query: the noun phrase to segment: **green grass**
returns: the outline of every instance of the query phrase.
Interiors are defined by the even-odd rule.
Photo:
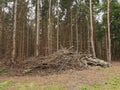
[[[7,80],[9,81],[0,82],[0,90],[70,90],[65,88],[70,88],[65,85],[64,88],[58,84],[51,85],[47,84],[49,85],[44,85],[42,86],[39,81],[34,81],[36,80],[31,81],[27,81],[23,80],[24,81],[18,81],[20,82],[17,81],[13,83],[11,83],[11,80]],[[92,83],[88,85],[87,84],[82,86],[75,90],[120,90],[120,74],[118,71],[117,75],[114,70],[116,69],[114,68],[109,68],[109,69],[107,68],[109,72],[109,75],[108,76],[103,79],[105,80],[103,80],[98,83]],[[29,72],[29,69],[25,71],[25,73]],[[82,78],[84,78],[83,76]],[[71,82],[72,84],[72,81]]]
[[[0,82],[0,90],[1,90],[5,87],[9,85],[9,84],[13,82],[12,80],[7,80],[9,81]]]
[[[43,90],[64,90],[62,87],[58,86],[45,86]]]
[[[54,85],[47,85],[43,86],[39,85],[39,83],[34,81],[32,82],[22,82],[14,83],[10,86],[6,87],[5,90],[66,90],[60,86]]]
[[[79,88],[81,89],[79,90],[89,90],[88,86],[83,86]]]
[[[108,77],[106,81],[108,81],[104,83],[104,87],[105,89],[114,90],[119,89],[120,90],[120,76],[115,76],[117,77],[113,76],[115,77],[109,78]]]
[[[95,83],[93,84],[80,87],[80,89],[78,90],[120,90],[120,76],[115,76],[113,77],[105,78],[105,81],[102,83]]]
[[[39,83],[35,81],[27,82],[18,82],[10,83],[13,81],[10,80],[2,82],[0,84],[0,90],[2,90],[4,87],[4,90],[68,90],[58,85],[47,85],[43,86],[39,85]],[[105,78],[103,82],[101,83],[93,83],[89,85],[85,85],[81,86],[78,90],[120,90],[120,74],[119,76],[109,77]]]
[[[22,82],[16,82],[12,84],[12,85],[5,88],[5,90],[42,90],[38,83],[34,81],[30,82],[24,82],[26,81]]]

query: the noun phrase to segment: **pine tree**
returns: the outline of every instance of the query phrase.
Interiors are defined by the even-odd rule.
[[[107,0],[107,34],[108,38],[107,36],[108,40],[107,38],[108,42],[108,45],[107,48],[108,46],[107,51],[107,59],[110,65],[111,63],[111,43],[110,30],[110,0]]]
[[[37,19],[36,22],[37,20],[36,25],[36,30],[37,28],[36,37],[36,55],[34,56],[39,56],[39,44],[40,40],[39,42],[39,36],[40,24],[40,0],[35,1],[37,2],[36,5],[36,10],[37,8],[36,12],[37,10],[36,15],[37,13],[36,17],[37,15]]]
[[[93,17],[92,4],[92,0],[90,0],[89,5],[90,3],[90,25],[91,33],[89,34],[91,34],[90,38],[91,42],[92,53],[94,58],[96,58],[95,48],[94,43],[94,38],[93,33],[94,35],[93,26]]]
[[[17,11],[17,0],[14,0],[14,20],[13,24],[14,22],[13,26],[14,24],[13,29],[13,44],[12,57],[12,63],[15,63],[16,51],[16,23]]]

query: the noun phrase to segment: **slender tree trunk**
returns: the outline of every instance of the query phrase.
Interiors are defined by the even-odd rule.
[[[59,0],[58,1],[58,12],[57,25],[57,52],[59,49],[59,28],[60,30],[59,25]]]
[[[82,53],[83,49],[83,32],[82,28],[81,17],[80,19],[80,26],[81,24],[80,29],[80,50]]]
[[[78,18],[76,13],[76,41],[77,53],[79,50],[79,39],[78,36],[79,38],[78,33],[78,20],[77,22]]]
[[[51,54],[52,52],[52,35],[51,31],[52,33],[51,28],[51,0],[49,0],[49,12],[48,25],[48,54]]]
[[[87,35],[88,33],[87,38],[87,48],[89,55],[90,53],[90,26],[88,16],[87,19],[87,24],[88,30]]]
[[[21,50],[22,48],[22,52],[21,56],[22,54],[21,60],[24,60],[24,50],[25,52],[24,46],[25,42],[24,35],[25,34],[24,29],[25,25],[23,23],[22,32],[22,45]]]
[[[26,46],[27,50],[26,48],[27,52],[26,50],[26,56],[29,57],[29,45],[30,47],[29,42],[29,33],[30,35],[29,30],[29,26],[27,26],[27,39]]]
[[[110,30],[110,0],[107,0],[107,30],[108,28],[107,32],[108,40],[107,38],[108,42],[108,45],[107,52],[108,50],[107,57],[108,55],[107,59],[110,65],[111,63],[111,43]]]
[[[13,26],[14,24],[13,29],[13,44],[12,57],[12,63],[15,63],[16,51],[16,22],[17,10],[17,0],[14,0],[14,20],[13,24],[14,22]]]
[[[69,46],[73,46],[73,29],[72,22],[73,24],[72,19],[72,8],[71,10],[71,18],[70,16],[71,20],[71,45]]]
[[[35,56],[39,56],[39,35],[40,25],[39,27],[40,21],[40,0],[37,0],[37,9],[36,7],[37,11],[36,9],[37,13],[36,11],[37,16],[36,14],[37,18],[36,27],[37,30],[36,35],[37,33],[36,38],[36,48],[35,53],[36,51]]]
[[[3,58],[5,54],[5,25],[4,18],[5,20],[4,11],[3,13],[1,9],[1,54]]]
[[[3,12],[2,11],[2,7],[0,7],[0,30],[2,30],[2,18],[3,14],[2,16]],[[1,36],[1,31],[0,34]]]
[[[94,46],[94,42],[93,29],[93,19],[92,6],[92,0],[90,0],[90,22],[91,34],[90,38],[91,42],[92,53],[94,58],[96,58],[95,47]]]

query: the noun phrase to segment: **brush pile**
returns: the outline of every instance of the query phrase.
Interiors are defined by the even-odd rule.
[[[38,68],[42,70],[47,69],[53,69],[58,71],[70,69],[75,69],[82,70],[88,68],[90,66],[95,66],[108,67],[109,65],[108,63],[104,61],[97,58],[93,58],[91,54],[85,53],[77,53],[70,50],[63,49],[61,50],[60,50],[57,52],[49,56],[45,57],[32,58],[31,60],[29,59],[30,60],[25,60],[23,64],[24,66],[25,64],[25,68],[28,68],[33,69]]]

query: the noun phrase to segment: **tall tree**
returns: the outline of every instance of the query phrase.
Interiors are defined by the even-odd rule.
[[[57,52],[59,49],[59,29],[60,31],[59,24],[60,23],[59,20],[60,15],[59,10],[59,0],[56,1],[58,1],[57,4],[57,16],[58,14],[57,21]]]
[[[36,10],[37,8],[36,12],[37,10],[36,15],[37,13],[36,17],[37,15],[37,19],[36,22],[37,20],[36,25],[36,30],[37,28],[36,37],[36,56],[40,55],[39,54],[39,36],[40,24],[40,0],[37,0],[36,7],[37,5]]]
[[[107,59],[110,65],[111,63],[111,43],[110,30],[110,0],[107,0],[107,34],[108,38],[107,36],[108,40],[107,38],[108,42],[107,55]]]
[[[6,14],[2,11],[2,7],[0,7],[0,24],[1,36],[0,41],[1,41],[0,45],[3,47],[0,48],[1,52],[1,56],[4,56],[5,52],[5,25],[3,24],[5,24],[4,20],[5,16],[4,14]]]
[[[71,7],[70,13],[71,25],[71,41],[70,39],[72,48],[73,46],[73,25],[72,27],[73,23],[72,17],[73,17],[72,13],[72,9]]]
[[[76,13],[76,45],[77,49],[76,49],[78,53],[79,49],[79,42],[78,29],[78,20],[77,22],[78,18],[78,15]]]
[[[90,3],[89,7],[90,5],[90,25],[91,33],[89,34],[91,34],[90,38],[91,42],[92,53],[94,58],[96,58],[95,48],[94,43],[94,38],[93,34],[94,36],[93,25],[93,17],[92,4],[92,0],[90,0],[89,5]]]
[[[14,20],[13,24],[14,22],[13,26],[14,24],[13,29],[13,44],[12,57],[12,63],[15,63],[16,51],[16,22],[17,10],[17,0],[14,0]]]
[[[51,24],[51,0],[49,0],[49,5],[48,16],[49,14],[48,19],[48,54],[51,54],[52,52],[52,37]]]

